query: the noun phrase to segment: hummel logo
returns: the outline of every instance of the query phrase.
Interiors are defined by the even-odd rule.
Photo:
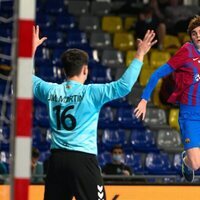
[[[200,58],[193,58],[193,61],[195,61],[199,59]]]
[[[103,188],[103,186],[97,185],[97,187],[98,191],[102,192]]]
[[[104,193],[103,188],[103,186],[97,185],[98,193],[98,200],[103,200]]]

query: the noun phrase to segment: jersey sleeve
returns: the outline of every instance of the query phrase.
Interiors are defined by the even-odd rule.
[[[167,64],[164,64],[153,73],[150,78],[147,85],[144,90],[141,98],[146,100],[147,102],[150,98],[151,94],[153,90],[156,86],[157,83],[159,79],[168,75],[174,71],[174,69]]]
[[[105,103],[124,96],[128,94],[131,90],[138,77],[143,63],[137,59],[134,59],[128,68],[119,80],[110,83],[104,84],[92,84],[91,86],[90,95],[93,101],[96,105],[97,107],[99,106],[100,107]]]
[[[46,99],[48,98],[48,94],[53,85],[53,83],[49,83],[45,81],[34,75],[32,75],[33,87],[33,92],[34,96],[44,103],[46,103]]]
[[[186,60],[188,57],[188,50],[185,45],[181,47],[174,56],[171,57],[167,63],[175,70],[179,69],[181,67],[185,64]]]

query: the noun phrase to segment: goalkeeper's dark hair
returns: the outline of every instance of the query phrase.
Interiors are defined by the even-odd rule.
[[[32,158],[39,158],[40,154],[39,150],[37,148],[33,147],[32,148]]]
[[[191,38],[192,29],[193,31],[196,27],[200,26],[200,16],[198,15],[196,15],[190,20],[187,31]]]
[[[88,65],[88,62],[89,58],[87,52],[84,51],[79,49],[69,49],[63,53],[61,57],[62,66],[63,66],[66,77],[72,77],[80,74],[81,70],[83,66],[84,65]]]

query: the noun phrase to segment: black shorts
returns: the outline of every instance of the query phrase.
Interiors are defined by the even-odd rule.
[[[44,200],[72,200],[73,196],[78,200],[106,200],[105,189],[104,190],[103,180],[101,176],[100,169],[98,165],[97,159],[95,155],[75,151],[71,151],[59,149],[54,151],[53,149],[50,157],[49,164],[45,186]]]

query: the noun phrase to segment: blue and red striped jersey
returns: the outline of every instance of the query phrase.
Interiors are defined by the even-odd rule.
[[[183,104],[192,105],[200,105],[200,52],[198,52],[193,43],[189,42],[186,42],[178,51],[167,63],[175,70],[174,73],[176,85],[174,91],[168,100],[168,101],[172,103],[176,103],[178,102]]]

